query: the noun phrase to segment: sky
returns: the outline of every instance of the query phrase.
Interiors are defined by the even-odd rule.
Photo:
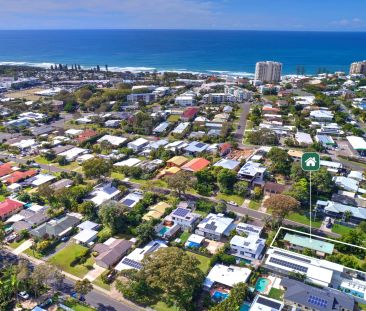
[[[280,30],[305,31],[366,31],[366,0],[223,0],[32,0],[0,0],[0,29],[191,29]]]

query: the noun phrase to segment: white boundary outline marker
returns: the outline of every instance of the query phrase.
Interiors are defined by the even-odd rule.
[[[310,199],[309,206],[309,214],[310,224],[309,228],[310,238],[310,244],[312,241],[312,184],[311,177],[312,175],[310,170],[309,172],[310,175],[309,180],[309,198]]]
[[[317,235],[312,235],[315,236],[317,238],[328,241],[336,243],[339,243],[344,245],[353,247],[361,249],[366,251],[366,247],[356,245],[348,243],[341,241],[336,240],[329,238],[324,237]],[[281,230],[284,229],[293,232],[299,233],[301,234],[310,236],[311,239],[311,234],[297,230],[281,226],[278,230],[270,245],[270,247],[273,247],[273,244],[277,238],[278,235]]]

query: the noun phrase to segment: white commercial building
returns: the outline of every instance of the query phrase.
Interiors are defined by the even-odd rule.
[[[259,80],[265,82],[279,82],[281,79],[282,67],[282,63],[270,61],[261,61],[263,62],[258,62],[256,63],[255,76],[255,80]]]

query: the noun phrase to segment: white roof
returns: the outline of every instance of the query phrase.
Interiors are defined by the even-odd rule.
[[[125,142],[127,139],[127,138],[111,135],[105,135],[96,141],[99,143],[105,141],[107,141],[111,144],[115,146],[118,146]]]
[[[333,274],[333,266],[325,268],[324,265],[325,260],[319,260],[293,252],[280,249],[276,250],[273,248],[267,251],[268,256],[266,261],[266,265],[275,267],[279,269],[285,270],[291,272],[293,271],[303,273],[305,272],[295,269],[294,267],[300,266],[307,269],[306,276],[310,279],[316,283],[321,284],[328,286],[331,282]],[[282,262],[286,262],[286,265],[282,265],[279,261],[274,262],[272,258],[275,258],[282,261]],[[297,266],[291,266],[288,264],[293,264]],[[287,254],[291,256],[291,257],[285,255]],[[305,258],[307,262],[304,261]]]
[[[348,174],[348,178],[352,178],[360,181],[363,180],[363,173],[360,171],[352,171]]]
[[[94,155],[90,154],[84,154],[82,155],[78,157],[77,156],[77,161],[82,162],[86,161],[90,159],[94,158]]]
[[[59,154],[59,156],[65,156],[67,160],[72,160],[78,156],[79,155],[87,151],[87,149],[76,147],[74,147]]]
[[[351,145],[353,149],[358,150],[366,150],[366,142],[362,137],[354,136],[348,136],[346,137],[348,141]]]
[[[16,143],[11,144],[11,146],[17,147],[22,149],[23,148],[28,148],[34,146],[36,143],[35,139],[26,139],[22,140]]]
[[[140,146],[145,144],[149,142],[149,141],[144,138],[139,138],[129,143],[128,145]]]
[[[76,136],[82,133],[83,131],[84,130],[76,129],[70,129],[66,131],[65,130],[65,134],[72,136]]]
[[[233,169],[237,168],[240,164],[240,162],[238,161],[233,160],[229,159],[220,159],[220,160],[213,165],[213,166],[217,166],[229,169]]]
[[[172,133],[179,134],[181,134],[190,124],[190,122],[182,122],[180,123],[179,123],[177,127],[172,131]]]
[[[46,174],[37,174],[39,175],[35,176],[33,182],[32,180],[32,185],[34,186],[38,186],[48,182],[56,178],[55,176]]]
[[[257,235],[251,234],[246,237],[235,235],[230,241],[230,245],[236,246],[247,249],[253,252],[256,252],[258,248],[265,245],[265,240],[260,238]]]
[[[85,221],[78,225],[77,227],[83,230],[90,229],[88,230],[92,230],[99,226],[100,225],[96,223],[88,220],[86,221]]]
[[[295,139],[301,144],[312,144],[313,142],[311,135],[307,133],[301,132],[297,132],[295,135]]]
[[[192,234],[188,237],[187,242],[192,242],[200,244],[205,240],[205,237],[195,234]]]
[[[137,158],[128,158],[130,159],[126,159],[126,160],[115,163],[114,166],[126,166],[130,167],[135,166],[141,162],[142,161]]]
[[[216,264],[210,271],[204,281],[204,287],[211,288],[214,283],[219,283],[227,286],[232,287],[236,284],[242,282],[246,283],[251,273],[251,270],[247,268],[234,266],[227,266],[220,264]]]
[[[96,238],[97,237],[98,231],[88,229],[82,230],[72,238],[82,243],[86,243]]]
[[[333,117],[333,113],[329,111],[325,110],[315,110],[310,112],[310,116],[316,118],[321,118],[332,119]]]
[[[13,215],[4,222],[7,223],[13,223],[23,220],[25,217],[23,215],[19,214],[14,214],[16,215]]]
[[[98,206],[107,201],[113,198],[119,194],[120,192],[121,191],[111,185],[111,183],[109,183],[99,186],[93,190],[93,191],[89,194],[94,197],[90,199],[96,206]]]
[[[227,217],[226,217],[222,214],[216,214],[210,213],[198,224],[198,228],[202,230],[206,229],[214,231],[217,233],[222,234],[230,227],[234,220],[234,219]]]

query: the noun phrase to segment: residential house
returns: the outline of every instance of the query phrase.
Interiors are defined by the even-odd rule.
[[[247,181],[251,183],[261,184],[263,183],[263,179],[266,172],[267,168],[260,163],[255,162],[251,161],[247,161],[241,168],[238,173],[237,175],[239,179]]]
[[[209,146],[210,145],[197,141],[192,141],[194,142],[190,142],[184,149],[185,153],[189,155],[194,156],[205,151]]]
[[[325,310],[330,311],[353,311],[356,307],[354,298],[349,295],[328,287],[321,288],[312,286],[296,280],[295,279],[283,278],[281,281],[281,286],[285,288],[284,301],[285,305],[301,311],[312,310],[321,311]]]
[[[19,212],[23,207],[25,203],[22,202],[14,199],[7,198],[2,202],[0,204],[0,218],[1,220],[5,220],[11,216]]]
[[[356,224],[366,220],[366,208],[347,205],[332,201],[326,201],[318,200],[316,203],[316,210],[323,213],[328,216],[339,219],[343,219],[346,217],[346,213],[350,213],[349,220],[351,222],[356,223]]]
[[[170,127],[171,125],[171,123],[167,121],[165,121],[161,123],[153,129],[153,134],[156,135],[161,135],[166,134],[166,133]]]
[[[143,259],[146,255],[150,254],[161,248],[163,248],[167,247],[166,242],[161,240],[156,240],[149,242],[145,247],[141,248],[137,248],[134,250],[120,261],[115,268],[115,270],[120,271],[130,269],[134,269],[139,270],[143,267],[141,263]]]
[[[196,158],[194,159],[193,159],[182,166],[181,169],[186,171],[195,172],[202,170],[209,166],[210,163],[211,162],[203,158]]]
[[[167,163],[167,167],[180,167],[189,161],[189,159],[183,156],[174,156],[174,157],[170,159],[165,163]]]
[[[128,143],[127,146],[127,147],[131,149],[135,152],[137,153],[143,150],[149,143],[149,141],[144,138],[139,138],[133,141]]]
[[[76,142],[81,143],[83,143],[94,138],[98,136],[98,133],[95,131],[91,129],[86,129],[75,138]]]
[[[191,124],[190,122],[183,122],[179,123],[176,127],[171,133],[173,134],[180,135],[184,135],[188,130]]]
[[[222,285],[230,289],[239,283],[246,283],[250,277],[251,271],[250,269],[243,267],[239,267],[232,265],[228,266],[221,264],[215,264],[208,274],[204,281],[203,286],[204,290],[209,291],[215,288],[216,285]]]
[[[325,110],[314,110],[310,112],[310,118],[317,121],[322,122],[331,122],[333,119],[334,115],[331,111]]]
[[[95,263],[99,266],[106,269],[110,269],[120,261],[126,255],[133,245],[133,242],[126,240],[110,238],[103,243],[98,243],[93,247],[93,251],[97,252],[98,256],[95,259]]]
[[[87,200],[92,202],[97,206],[99,206],[106,202],[110,200],[118,200],[118,199],[120,195],[121,191],[112,185],[112,183],[104,183],[106,184],[101,184],[95,187],[92,191],[88,196]]]
[[[32,170],[22,171],[16,171],[7,176],[6,177],[5,182],[6,184],[10,184],[17,183],[31,177],[39,173],[38,172],[37,170],[34,170],[30,169]]]
[[[104,136],[98,139],[97,142],[98,143],[107,142],[113,146],[116,147],[120,146],[125,142],[127,141],[127,138],[117,136],[113,135],[104,135]]]
[[[226,217],[222,214],[217,214],[209,213],[198,225],[195,231],[196,234],[200,235],[213,240],[220,241],[224,237],[229,236],[231,231],[235,229],[234,219]]]
[[[175,222],[173,223],[178,225],[184,230],[192,231],[200,219],[200,215],[191,211],[192,210],[185,208],[179,207],[177,208],[171,212],[171,214],[166,217],[165,220]]]
[[[197,115],[199,111],[199,109],[195,107],[190,107],[186,109],[181,116],[181,120],[184,122],[188,122],[193,120]]]
[[[238,170],[239,166],[240,166],[240,162],[235,160],[227,159],[223,158],[221,159],[212,166],[216,166],[228,169],[234,170]]]
[[[74,148],[68,149],[58,154],[59,156],[64,157],[65,157],[67,161],[73,161],[78,157],[81,155],[88,153],[89,153],[89,150],[87,149],[76,147],[72,147]]]
[[[295,135],[295,139],[298,144],[302,146],[311,145],[313,142],[311,135],[303,132],[297,132]]]
[[[76,225],[80,223],[82,216],[79,214],[72,213],[68,213],[67,215],[61,218],[51,220],[31,230],[30,234],[35,237],[42,238],[45,236],[56,238],[60,238],[69,234],[73,230]]]
[[[235,235],[230,241],[230,253],[238,259],[248,260],[251,261],[256,260],[260,260],[262,256],[263,251],[265,248],[265,239],[260,238],[257,234],[248,234],[246,237],[238,235]]]
[[[121,203],[127,207],[131,209],[132,208],[142,199],[143,199],[143,194],[142,194],[139,192],[135,191],[130,193],[120,200]]]
[[[249,311],[280,311],[282,310],[284,306],[283,302],[278,300],[267,297],[268,296],[257,295],[254,299],[249,309]]]
[[[158,202],[158,203],[150,207],[149,208],[147,213],[143,216],[143,220],[147,221],[153,219],[160,219],[164,214],[166,210],[167,209],[171,207],[171,205],[165,202]]]

